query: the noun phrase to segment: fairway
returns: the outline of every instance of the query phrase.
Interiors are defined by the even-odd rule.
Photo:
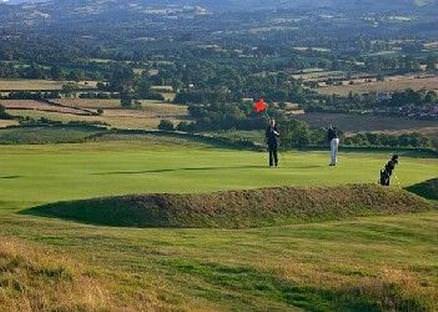
[[[0,146],[0,232],[1,244],[0,263],[17,263],[21,271],[6,269],[2,285],[22,284],[29,291],[22,297],[0,291],[0,303],[4,307],[26,306],[28,298],[43,298],[48,307],[57,306],[64,311],[345,311],[390,311],[394,306],[401,311],[433,311],[436,302],[438,250],[437,232],[438,217],[436,211],[412,214],[355,218],[342,221],[236,230],[212,229],[139,229],[86,225],[74,222],[17,214],[23,209],[52,202],[109,195],[156,192],[186,193],[285,185],[300,186],[354,183],[374,183],[379,169],[389,156],[384,153],[341,153],[340,167],[329,169],[327,152],[289,152],[281,153],[281,167],[277,169],[266,168],[266,153],[221,149],[188,141],[145,137],[139,140],[104,140],[99,142],[78,144]],[[438,160],[402,157],[397,173],[399,186],[407,186],[437,176]],[[39,271],[47,273],[35,277],[44,293],[40,293],[27,279]],[[13,275],[28,270],[26,278]],[[67,272],[59,277],[51,278],[56,272]],[[54,294],[53,282],[58,288]]]

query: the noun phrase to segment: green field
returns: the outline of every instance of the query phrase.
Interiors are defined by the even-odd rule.
[[[266,168],[265,153],[221,149],[206,145],[197,145],[188,141],[164,140],[145,137],[141,140],[110,140],[81,144],[0,146],[0,238],[5,242],[12,241],[11,251],[0,252],[0,272],[8,272],[11,278],[0,276],[0,309],[17,303],[34,305],[36,311],[57,307],[59,311],[202,311],[430,311],[436,309],[438,281],[438,214],[434,212],[406,215],[367,217],[331,222],[240,230],[200,229],[142,229],[96,226],[17,214],[21,210],[38,205],[59,201],[112,195],[157,192],[203,192],[285,185],[333,185],[349,183],[375,183],[378,171],[389,155],[380,153],[342,153],[339,168],[328,168],[328,154],[324,152],[288,152],[281,155],[281,167],[277,169]],[[402,157],[396,185],[407,186],[438,176],[438,159]],[[26,270],[38,276],[39,285],[46,285],[46,293],[42,294],[35,290],[35,284],[18,279],[16,274]],[[81,287],[73,287],[85,277],[94,281],[83,285],[91,297],[82,296]],[[10,256],[22,271],[10,270],[5,264]],[[63,284],[55,298],[50,296],[52,285]],[[63,291],[72,293],[69,298],[60,295]],[[43,259],[52,254],[53,264]],[[20,250],[28,250],[21,256]]]

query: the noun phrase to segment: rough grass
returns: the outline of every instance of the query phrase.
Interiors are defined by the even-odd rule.
[[[438,278],[436,265],[437,245],[437,212],[360,218],[354,220],[238,230],[200,229],[137,229],[81,225],[76,223],[12,215],[0,217],[0,234],[19,236],[55,249],[99,272],[98,278],[113,281],[113,286],[120,296],[120,304],[141,306],[143,301],[154,305],[148,309],[134,309],[131,311],[319,311],[404,311],[408,312],[436,311]],[[111,311],[112,303],[109,298],[105,306]]]
[[[114,312],[122,311],[126,312],[149,311],[173,311],[172,306],[163,302],[159,302],[157,294],[151,293],[136,294],[128,297],[117,289],[121,287],[109,277],[103,277],[99,270],[81,262],[75,261],[61,252],[46,248],[10,237],[0,236],[0,311],[41,312],[51,311],[56,312]]]
[[[51,204],[31,209],[24,213],[76,220],[88,223],[116,226],[151,227],[196,227],[241,228],[278,225],[316,221],[322,221],[369,215],[377,215],[427,211],[430,207],[428,203],[420,198],[402,190],[384,188],[374,185],[353,185],[327,188],[295,188],[289,187],[260,189],[244,191],[231,191],[206,194],[159,194],[112,197]]]
[[[434,200],[438,200],[438,178],[434,178],[424,182],[416,184],[407,188],[408,191],[415,193],[425,198],[426,198]]]
[[[173,263],[166,263],[178,272],[192,275],[207,281],[215,286],[231,289],[235,292],[243,292],[251,294],[254,306],[258,300],[272,301],[270,308],[274,311],[284,311],[288,310],[295,311],[293,307],[306,311],[324,312],[335,311],[365,311],[369,312],[386,311],[432,311],[434,296],[430,291],[432,289],[425,290],[416,278],[404,271],[385,268],[380,271],[378,276],[361,276],[359,284],[357,279],[353,282],[347,278],[333,287],[334,281],[311,265],[292,263],[284,263],[284,267],[273,274],[268,271],[259,270],[241,266],[233,266],[204,262],[197,262],[180,260]],[[203,295],[212,300],[219,294],[212,291]],[[307,275],[305,283],[296,276]],[[309,281],[309,277],[313,277],[321,283]],[[277,303],[285,303],[290,309],[283,307]],[[248,310],[263,311],[254,307]],[[292,264],[299,267],[292,269]]]
[[[36,144],[59,143],[76,143],[83,142],[92,136],[105,131],[91,128],[76,126],[78,127],[66,126],[54,126],[48,127],[42,126],[40,127],[27,127],[0,129],[0,144]]]
[[[74,312],[79,311],[102,311],[104,305],[109,303],[107,291],[93,278],[91,273],[86,272],[77,264],[58,254],[47,252],[11,238],[0,237],[0,311],[19,311],[23,312],[52,311]]]

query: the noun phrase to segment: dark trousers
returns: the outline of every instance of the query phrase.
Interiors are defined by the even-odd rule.
[[[392,173],[388,173],[387,171],[383,171],[383,169],[380,173],[380,184],[383,186],[390,186],[391,178]]]
[[[269,155],[269,166],[278,166],[278,155],[277,146],[270,146],[268,147]]]

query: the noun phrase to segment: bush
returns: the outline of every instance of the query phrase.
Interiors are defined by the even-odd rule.
[[[132,98],[128,97],[122,97],[121,100],[121,106],[125,108],[130,108],[132,105]]]
[[[349,137],[344,140],[344,145],[357,146],[387,147],[417,148],[430,148],[432,145],[431,140],[427,137],[419,133],[408,133],[400,135],[392,135],[381,133],[360,133]]]
[[[7,113],[5,107],[1,105],[0,106],[0,119],[12,119],[12,116]]]
[[[189,132],[193,132],[195,129],[195,125],[194,123],[190,123],[183,121],[179,123],[176,128],[178,131]]]
[[[168,120],[161,120],[159,125],[158,128],[159,130],[172,131],[174,130],[174,126],[172,122]]]
[[[144,99],[151,100],[164,101],[165,99],[163,95],[159,93],[155,92],[151,92],[147,94],[144,98]]]

